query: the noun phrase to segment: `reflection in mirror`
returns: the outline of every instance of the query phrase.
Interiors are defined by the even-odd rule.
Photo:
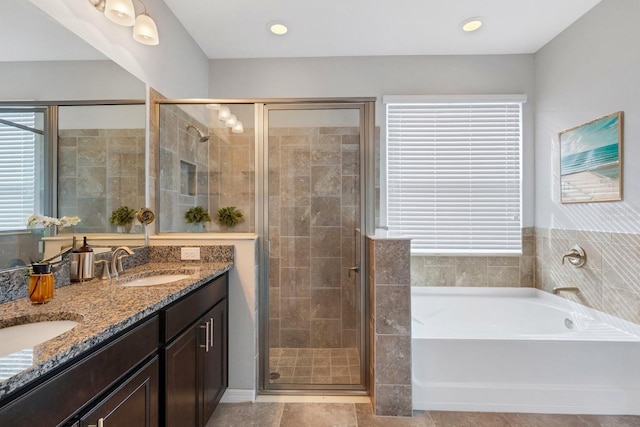
[[[39,260],[41,255],[41,249],[38,244],[44,230],[32,230],[27,227],[27,217],[36,212],[47,213],[45,200],[46,148],[44,135],[45,123],[45,109],[26,107],[1,107],[0,112],[0,269],[20,267],[29,263],[30,259]]]
[[[95,105],[65,106],[59,108],[58,171],[58,216],[78,216],[83,220],[73,228],[72,232],[116,232],[117,225],[109,221],[112,212],[122,206],[137,210],[145,206],[145,104],[139,105],[115,105],[99,106]],[[135,222],[132,232],[142,232],[141,226]]]
[[[202,231],[217,232],[254,232],[254,174],[255,168],[254,121],[254,104],[176,104],[164,103],[159,105],[159,171],[158,224],[160,232],[176,232],[199,231],[185,220],[185,213],[198,205],[208,211],[212,220],[203,223]],[[243,214],[243,220],[232,228],[220,224],[217,220],[218,209],[233,206]],[[236,120],[228,119],[232,113]]]

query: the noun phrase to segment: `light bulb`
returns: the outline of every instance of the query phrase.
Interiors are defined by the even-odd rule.
[[[221,106],[218,115],[218,119],[222,121],[226,121],[231,115],[231,113],[228,107],[224,106]]]
[[[236,124],[232,127],[232,132],[235,133],[242,133],[244,129],[241,121],[237,120]]]
[[[226,120],[225,125],[228,127],[232,127],[236,125],[238,121],[236,116],[235,114],[231,114],[229,118]]]
[[[150,45],[159,45],[159,38],[157,28],[155,23],[151,17],[145,13],[138,15],[135,20],[135,25],[133,29],[133,38],[137,41],[143,44]]]
[[[114,23],[124,26],[133,26],[135,23],[135,10],[131,0],[106,0],[105,7],[105,16]]]

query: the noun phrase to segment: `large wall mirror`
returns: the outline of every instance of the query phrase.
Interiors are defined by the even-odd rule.
[[[29,2],[21,0],[6,0],[0,20],[0,39],[5,47],[0,53],[0,137],[0,271],[20,267],[43,256],[43,231],[27,228],[27,217],[33,213],[54,217],[79,216],[82,222],[61,232],[66,233],[114,233],[117,227],[109,222],[111,211],[124,204],[138,210],[145,205],[145,136],[146,118],[144,101],[146,88],[144,84],[53,20]]]

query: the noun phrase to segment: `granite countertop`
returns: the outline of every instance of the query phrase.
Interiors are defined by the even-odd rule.
[[[94,279],[83,283],[74,284],[56,289],[53,300],[43,305],[32,305],[28,298],[0,304],[0,328],[24,323],[51,320],[73,320],[79,322],[77,326],[61,335],[33,348],[32,364],[18,373],[0,381],[0,399],[106,340],[193,290],[198,288],[209,280],[227,271],[233,266],[233,262],[179,263],[161,263],[153,262],[126,270],[117,278],[109,280]],[[121,283],[141,277],[150,272],[161,275],[163,270],[168,274],[181,273],[190,274],[189,278],[167,284],[152,286],[124,287]]]

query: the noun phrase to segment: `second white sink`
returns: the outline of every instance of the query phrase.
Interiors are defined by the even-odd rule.
[[[191,275],[185,274],[170,274],[166,275],[159,275],[143,277],[131,281],[125,282],[120,284],[120,286],[128,287],[147,286],[152,286],[166,284],[188,278]]]

